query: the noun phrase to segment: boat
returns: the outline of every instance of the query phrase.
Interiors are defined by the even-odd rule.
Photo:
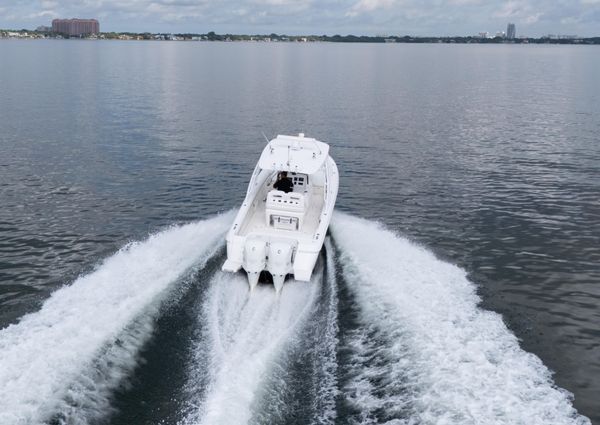
[[[276,291],[280,292],[288,275],[299,281],[309,281],[325,239],[332,215],[338,191],[339,177],[337,166],[329,154],[329,145],[301,133],[296,136],[280,135],[269,141],[263,151],[251,177],[245,198],[226,237],[227,247],[227,258],[222,267],[223,271],[235,273],[243,269],[247,275],[250,291],[255,288],[261,275],[271,278]]]

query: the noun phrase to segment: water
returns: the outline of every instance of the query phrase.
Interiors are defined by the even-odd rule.
[[[149,338],[152,331],[153,316],[157,316],[163,295],[171,284],[185,276],[192,267],[203,264],[213,254],[221,235],[232,218],[230,214],[210,221],[187,225],[155,235],[143,243],[129,245],[102,263],[97,270],[54,292],[39,311],[24,318],[18,324],[4,328],[0,342],[0,357],[4,366],[0,373],[2,404],[0,408],[1,423],[36,423],[57,413],[76,423],[107,409],[110,392],[133,366],[137,351]]]
[[[595,83],[600,61],[593,46],[501,46],[289,44],[48,41],[7,41],[0,42],[0,369],[3,422],[74,421],[101,423],[320,423],[586,423],[571,407],[600,424],[600,363],[600,170],[600,87]],[[301,132],[329,141],[341,174],[338,214],[332,227],[332,241],[311,287],[289,286],[296,303],[278,305],[268,295],[247,299],[240,281],[217,272],[224,255],[218,244],[233,209],[240,201],[263,142],[261,134]],[[247,338],[261,329],[274,340],[265,346]],[[223,410],[225,400],[234,395],[235,412]],[[239,353],[247,349],[257,354],[248,360]]]
[[[347,345],[353,353],[353,364],[347,389],[351,403],[359,413],[362,423],[374,418],[395,419],[405,423],[524,423],[587,423],[583,418],[575,419],[566,394],[552,385],[549,372],[539,359],[519,349],[516,337],[508,331],[498,315],[478,308],[475,287],[466,278],[464,270],[439,260],[425,249],[417,247],[368,221],[337,215],[334,225],[334,235],[343,253],[340,259],[349,289],[360,307],[358,332],[349,332]],[[372,369],[372,357],[381,359]]]

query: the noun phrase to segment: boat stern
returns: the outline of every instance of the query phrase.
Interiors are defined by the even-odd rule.
[[[223,271],[236,273],[243,268],[247,275],[250,290],[254,289],[258,283],[261,272],[266,271],[271,274],[276,292],[280,292],[287,275],[295,272],[294,260],[298,245],[297,239],[273,239],[262,236],[252,236],[245,238],[233,238],[227,242],[227,258],[222,267]],[[307,277],[301,276],[299,280],[309,280],[312,269],[308,272]]]

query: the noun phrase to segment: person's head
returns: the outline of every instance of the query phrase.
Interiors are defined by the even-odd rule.
[[[287,172],[285,171],[281,171],[278,176],[278,179],[283,179],[287,177]]]

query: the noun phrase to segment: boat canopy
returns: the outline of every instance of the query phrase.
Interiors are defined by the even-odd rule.
[[[296,136],[291,136],[279,135],[274,139],[270,141],[264,149],[259,160],[259,167],[266,170],[287,171],[309,174],[313,174],[319,170],[324,164],[328,156],[329,146],[325,143],[318,141],[313,138],[304,137],[303,132]]]

